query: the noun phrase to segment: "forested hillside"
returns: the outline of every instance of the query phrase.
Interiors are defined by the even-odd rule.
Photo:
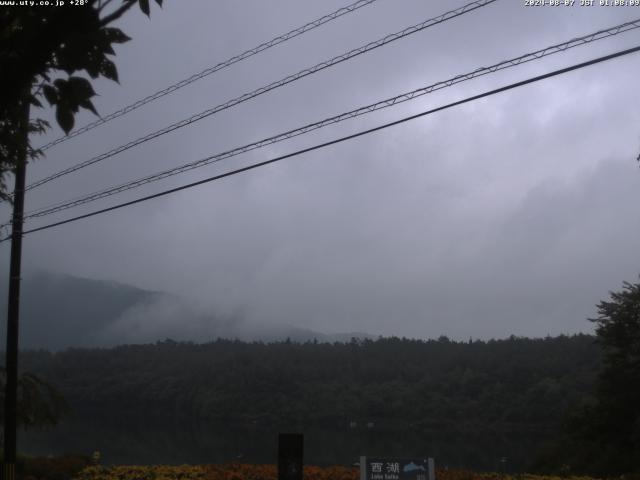
[[[372,422],[376,429],[443,429],[462,432],[480,429],[541,433],[554,431],[567,408],[578,405],[591,394],[601,355],[591,335],[539,339],[511,338],[507,340],[455,342],[445,339],[423,341],[393,338],[330,344],[284,342],[268,344],[221,340],[205,344],[179,343],[169,340],[149,345],[135,345],[106,349],[71,349],[61,352],[31,351],[23,354],[21,368],[40,375],[59,389],[69,402],[76,418],[99,413],[101,418],[143,415],[148,418],[186,417],[235,425],[347,428],[352,425]]]

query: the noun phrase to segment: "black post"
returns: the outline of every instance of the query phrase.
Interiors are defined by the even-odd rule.
[[[278,480],[302,480],[303,476],[303,435],[295,433],[280,433],[278,440]]]
[[[20,291],[21,259],[23,219],[28,137],[29,111],[29,91],[23,98],[20,132],[22,139],[16,165],[14,170],[15,180],[10,259],[10,275],[9,282],[6,351],[6,376],[4,414],[4,453],[3,480],[15,480],[15,473],[17,434],[17,394],[18,372],[18,335]]]

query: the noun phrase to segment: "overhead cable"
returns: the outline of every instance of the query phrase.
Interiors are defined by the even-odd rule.
[[[221,104],[122,145],[102,154],[60,171],[40,180],[27,185],[26,190],[30,190],[56,179],[116,155],[136,146],[178,129],[186,126],[224,110],[228,109],[253,98],[350,59],[402,38],[447,21],[490,4],[498,0],[476,0],[466,5],[438,16],[384,37],[380,39],[295,73],[278,80],[251,92],[247,93]]]
[[[231,171],[167,190],[85,214],[24,231],[23,235],[48,229],[91,217],[147,201],[218,180],[261,167],[278,162],[282,160],[340,143],[397,125],[450,108],[546,79],[640,51],[640,46],[635,47],[597,58],[514,83],[435,108],[372,128],[303,149],[268,160],[250,165]],[[4,237],[0,242],[7,241],[11,237]]]
[[[147,176],[96,192],[35,210],[26,214],[25,219],[45,216],[107,197],[204,166],[269,145],[311,132],[318,129],[411,100],[438,90],[446,88],[468,80],[516,66],[576,47],[632,30],[640,27],[640,18],[601,30],[504,61],[449,78],[418,89],[389,98],[282,133],[239,147],[178,166]]]
[[[69,133],[38,148],[43,151],[91,130],[112,120],[127,114],[151,102],[174,92],[186,86],[225,68],[251,57],[268,49],[305,33],[349,13],[353,12],[378,0],[357,0],[357,1],[295,29],[261,44],[242,53],[201,71],[135,102]]]

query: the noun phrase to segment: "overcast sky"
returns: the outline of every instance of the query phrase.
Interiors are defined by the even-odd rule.
[[[324,332],[364,331],[374,334],[425,337],[447,335],[457,339],[591,332],[595,304],[640,274],[640,170],[635,159],[640,151],[640,54],[635,54],[415,120],[374,134],[136,206],[25,236],[24,266],[108,280],[179,294],[201,308],[262,323],[287,323]],[[209,155],[525,53],[640,17],[639,7],[526,7],[523,0],[500,1],[293,83],[27,193],[27,211]],[[345,5],[347,0],[166,1],[162,11],[154,4],[150,21],[136,9],[118,25],[134,40],[117,48],[120,85],[107,81],[95,82],[97,111],[107,114],[172,83]],[[106,125],[48,150],[46,158],[29,166],[28,181],[32,181],[373,40],[467,3],[449,0],[378,0],[369,6],[207,78]],[[182,184],[371,127],[541,73],[640,44],[640,29],[449,88],[404,104],[113,197],[28,224],[33,227]],[[62,134],[56,126],[47,137],[33,140],[37,146]],[[9,264],[7,243],[0,248],[4,266]],[[81,114],[77,125],[93,120],[90,114]]]

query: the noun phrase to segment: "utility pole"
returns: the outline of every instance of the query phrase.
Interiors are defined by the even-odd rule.
[[[30,95],[30,88],[24,94],[22,99],[19,132],[20,137],[19,149],[14,170],[15,182],[13,205],[8,302],[6,349],[6,375],[4,413],[4,462],[2,473],[2,480],[15,480],[15,472],[17,441],[17,407],[19,315],[22,240],[25,184],[29,127]]]

